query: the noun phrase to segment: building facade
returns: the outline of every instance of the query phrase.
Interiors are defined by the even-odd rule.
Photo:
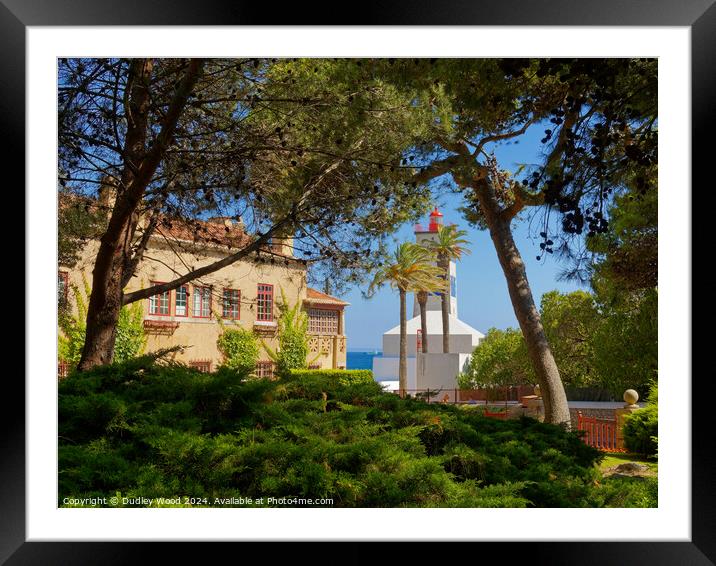
[[[342,369],[346,367],[345,302],[307,287],[307,264],[293,256],[292,240],[281,240],[259,252],[173,290],[143,300],[146,352],[174,346],[182,346],[174,358],[204,371],[213,371],[221,364],[223,357],[216,344],[223,328],[236,326],[253,331],[275,350],[278,344],[278,326],[279,306],[284,297],[289,306],[301,303],[309,318],[309,361],[312,367]],[[180,275],[212,263],[246,245],[250,239],[240,223],[227,218],[215,218],[191,226],[174,221],[157,228],[126,292],[173,280]],[[90,241],[83,248],[79,261],[74,266],[60,265],[58,272],[59,298],[73,304],[72,285],[81,290],[86,282],[91,284],[94,262],[100,242]],[[259,376],[273,375],[273,364],[263,348],[256,371]]]

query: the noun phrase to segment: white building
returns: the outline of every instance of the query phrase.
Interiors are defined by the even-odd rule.
[[[440,293],[431,294],[428,299],[427,312],[428,354],[421,354],[421,335],[420,312],[417,298],[414,298],[413,317],[407,321],[407,335],[408,339],[407,358],[408,390],[442,390],[437,400],[441,400],[446,393],[452,401],[457,384],[456,375],[464,369],[473,351],[484,335],[458,318],[457,283],[455,262],[450,261],[450,300],[449,309],[450,331],[450,353],[443,353],[441,300]],[[398,390],[398,376],[400,333],[400,324],[383,333],[383,355],[373,358],[373,373],[376,380],[383,383],[386,389]],[[416,242],[421,243],[435,238],[438,230],[442,223],[442,214],[436,209],[430,214],[430,222],[427,229],[419,225],[415,227]]]

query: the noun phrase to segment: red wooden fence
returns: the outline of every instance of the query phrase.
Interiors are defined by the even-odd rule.
[[[617,425],[616,420],[585,416],[579,410],[578,415],[578,430],[586,432],[582,437],[585,443],[600,450],[610,452],[622,452],[626,450],[617,447]]]
[[[490,418],[500,419],[505,420],[507,416],[507,411],[497,412],[492,412],[488,410],[487,407],[483,413],[483,416]]]

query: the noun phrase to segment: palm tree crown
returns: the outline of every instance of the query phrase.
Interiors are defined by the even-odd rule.
[[[471,252],[466,246],[469,242],[465,237],[468,233],[463,230],[458,230],[455,225],[439,226],[436,239],[425,242],[425,247],[437,256],[437,263],[446,286],[441,296],[441,307],[443,338],[443,353],[450,353],[449,289],[450,260],[458,258]]]
[[[440,290],[444,285],[435,279],[442,274],[442,270],[431,263],[436,259],[434,253],[430,250],[411,242],[407,242],[400,245],[395,251],[391,262],[381,267],[376,274],[370,287],[373,290],[385,283],[389,283],[392,288],[407,292],[423,290],[427,291]]]
[[[460,259],[464,255],[469,255],[470,251],[466,246],[471,243],[465,237],[468,233],[464,230],[458,230],[456,225],[447,225],[438,228],[436,240],[430,240],[425,242],[426,248],[433,252],[439,259],[446,260]]]
[[[432,263],[435,259],[434,253],[423,247],[411,242],[407,242],[400,245],[395,252],[392,262],[385,265],[377,272],[370,286],[369,293],[373,291],[378,287],[387,282],[395,289],[399,290],[400,300],[400,337],[399,360],[399,388],[401,396],[406,393],[408,381],[407,374],[407,321],[406,296],[407,292],[430,288],[441,278],[442,270]]]

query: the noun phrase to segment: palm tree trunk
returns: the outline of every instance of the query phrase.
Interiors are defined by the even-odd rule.
[[[449,301],[450,299],[449,290],[443,290],[441,293],[441,307],[442,321],[443,343],[443,353],[449,353],[450,349],[450,334],[449,311]],[[439,264],[443,269],[446,282],[449,284],[449,266],[450,264],[449,259],[443,257],[439,259]]]
[[[535,304],[527,277],[524,263],[514,241],[510,226],[510,221],[502,216],[500,207],[491,188],[486,183],[477,189],[476,193],[503,271],[506,279],[513,308],[523,334],[530,358],[538,378],[544,405],[545,422],[562,425],[570,429],[570,415],[565,392],[558,369],[542,326],[540,316]]]
[[[428,353],[428,343],[427,318],[426,314],[427,306],[427,292],[422,291],[417,293],[417,298],[420,310],[421,334],[421,349],[422,353]]]
[[[402,289],[399,290],[400,298],[400,339],[399,362],[399,393],[402,398],[405,394],[407,389],[407,326],[406,303],[406,291]]]

